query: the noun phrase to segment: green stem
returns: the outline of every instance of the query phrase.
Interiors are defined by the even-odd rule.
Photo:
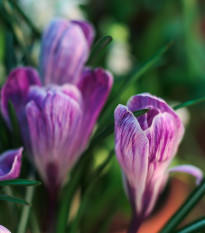
[[[191,233],[202,232],[203,229],[204,231],[205,227],[205,218],[201,218],[203,219],[199,219],[186,226],[175,233]]]
[[[188,198],[184,203],[176,212],[168,222],[163,228],[160,232],[161,233],[168,233],[173,232],[178,225],[187,215],[199,201],[203,196],[205,193],[205,178],[204,178],[200,185],[192,192]]]
[[[72,198],[79,183],[80,178],[82,174],[81,169],[77,171],[79,172],[74,172],[74,175],[73,175],[71,180],[66,187],[64,195],[65,198],[63,200],[60,207],[57,220],[56,232],[61,233],[65,233],[70,209]]]
[[[36,216],[32,210],[31,212],[31,216],[30,221],[31,229],[32,231],[30,232],[35,233],[41,233],[41,232],[39,228],[38,222]]]
[[[17,233],[25,233],[27,229],[27,226],[30,214],[31,206],[24,206],[22,210],[20,221],[18,225]],[[36,188],[32,187],[28,187],[26,192],[26,196],[25,199],[30,203],[31,203],[34,195],[34,189]]]

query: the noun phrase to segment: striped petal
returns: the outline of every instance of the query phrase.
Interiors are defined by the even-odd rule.
[[[142,94],[136,95],[130,98],[127,104],[129,110],[133,112],[138,110],[147,108],[151,110],[146,114],[138,118],[138,120],[143,130],[144,130],[150,127],[155,116],[159,114],[159,113],[163,113],[165,112],[169,113],[175,117],[176,121],[177,124],[180,129],[181,125],[181,122],[179,118],[172,108],[168,106],[168,104],[162,99],[152,95],[148,93],[144,93]]]
[[[97,119],[106,101],[111,89],[113,81],[112,75],[108,72],[100,68],[94,70],[88,69],[84,70],[78,86],[82,94],[83,108],[84,115],[83,124],[81,130],[81,131],[84,136],[81,142],[82,143],[82,147],[83,149],[86,145],[89,139]]]
[[[78,81],[84,65],[88,57],[89,53],[89,46],[85,37],[84,31],[82,31],[81,27],[76,23],[69,22],[65,20],[61,19],[54,19],[51,23],[43,35],[43,39],[41,48],[40,63],[40,67],[41,75],[43,79],[45,84],[56,84],[73,83],[77,83]]]
[[[203,178],[203,174],[202,170],[197,167],[196,167],[192,165],[179,165],[174,167],[173,167],[169,169],[169,173],[177,173],[175,172],[187,173],[195,177],[196,179],[196,184],[199,185]]]
[[[17,178],[19,176],[21,167],[21,160],[23,148],[19,148],[21,149],[11,150],[7,151],[0,155],[0,181],[4,180],[13,179]]]
[[[79,129],[81,121],[81,110],[79,104],[71,97],[61,92],[55,91],[57,92],[48,91],[45,99],[41,102],[36,103],[34,100],[28,103],[26,110],[31,139],[33,158],[38,169],[43,179],[51,190],[59,188],[65,178],[67,172],[71,168],[78,158],[79,144],[76,143],[76,139],[79,135]]]
[[[172,115],[166,112],[164,112],[154,117],[151,127],[150,127],[144,131],[149,141],[149,159],[150,163],[154,162],[158,162],[167,161],[167,168],[171,159],[172,159],[176,152],[183,135],[183,128],[182,124],[178,129],[176,118]]]
[[[119,104],[115,111],[115,149],[118,161],[120,164],[127,178],[129,185],[130,190],[134,190],[134,194],[129,198],[135,198],[135,202],[136,208],[137,213],[141,213],[143,208],[142,204],[144,190],[145,190],[146,181],[148,166],[148,162],[149,144],[148,140],[146,136],[142,130],[137,120],[134,116],[128,109],[127,107],[120,105]]]
[[[72,20],[71,22],[80,26],[85,36],[85,37],[87,40],[89,46],[90,48],[92,44],[94,39],[95,33],[93,26],[90,23],[83,21]]]
[[[1,94],[1,110],[3,115],[9,126],[10,126],[10,122],[8,112],[8,105],[9,101],[11,101],[15,109],[17,115],[20,121],[24,121],[24,108],[27,101],[27,97],[29,89],[32,85],[36,85],[40,86],[41,84],[38,74],[36,70],[32,68],[17,68],[11,72],[5,84],[2,89]]]

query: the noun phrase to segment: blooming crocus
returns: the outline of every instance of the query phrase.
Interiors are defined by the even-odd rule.
[[[124,184],[133,210],[133,219],[130,227],[129,232],[136,233],[141,223],[152,211],[159,195],[163,190],[168,178],[169,172],[169,165],[177,151],[180,142],[184,133],[184,128],[180,119],[173,109],[168,106],[166,102],[161,99],[146,93],[131,97],[126,106],[118,105],[115,111],[115,149],[118,161],[120,163],[123,173]],[[190,165],[183,165],[171,169],[171,172],[187,172],[197,177],[197,183],[199,183],[202,178],[202,174],[201,170]],[[141,109],[150,109],[147,113],[137,118],[136,118],[133,112]]]
[[[8,229],[1,225],[0,226],[0,233],[11,233]]]
[[[21,165],[21,161],[22,153],[23,149],[22,148],[18,149],[8,150],[0,155],[0,181],[12,179],[14,179],[18,177],[20,173]]]
[[[84,67],[93,41],[94,33],[92,26],[88,23],[80,21],[67,21],[56,18],[48,27],[43,36],[40,57],[40,74],[34,68],[17,68],[10,74],[7,81],[2,90],[1,102],[2,112],[9,126],[10,122],[8,111],[8,103],[11,99],[21,127],[23,141],[43,179],[50,190],[58,190],[62,183],[66,175],[86,148],[97,119],[100,112],[109,94],[112,84],[112,78],[111,74],[101,68],[93,69]],[[41,76],[41,82],[39,76]]]

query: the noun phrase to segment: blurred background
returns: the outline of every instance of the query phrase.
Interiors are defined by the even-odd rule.
[[[205,96],[205,1],[195,0],[128,0],[124,1],[114,0],[17,0],[0,0],[0,84],[2,85],[10,71],[17,66],[29,65],[38,67],[38,60],[42,32],[53,17],[64,17],[70,19],[78,19],[90,21],[96,30],[96,41],[103,36],[108,35],[112,37],[112,41],[101,58],[94,62],[93,66],[101,66],[111,71],[116,79],[108,104],[99,120],[99,124],[107,126],[113,119],[113,111],[118,103],[125,104],[131,96],[138,93],[147,92],[163,98],[172,106],[179,103]],[[111,159],[97,182],[87,201],[87,206],[80,221],[82,233],[107,232],[126,232],[130,217],[130,206],[123,189],[120,168],[112,151],[114,142],[114,135],[109,136],[97,142],[90,155],[89,164],[86,168],[91,170],[101,164],[111,155]],[[205,171],[205,101],[201,103],[178,111],[186,129],[185,135],[174,162],[176,164],[186,163],[196,165]],[[154,212],[144,224],[140,232],[157,232],[195,186],[194,180],[186,175],[178,174],[172,177]],[[188,222],[205,214],[205,204],[203,200],[184,221]],[[83,191],[77,189],[73,198],[72,210],[70,216],[70,222],[74,218],[79,205],[79,201]],[[0,218],[5,223],[9,221],[6,214],[1,211]],[[28,173],[25,161],[22,176]],[[148,67],[142,72],[137,74],[147,63]],[[82,182],[88,183],[93,181],[85,178]],[[2,203],[1,208],[6,208],[6,204]],[[36,201],[36,206],[43,204]],[[23,190],[17,190],[20,194]],[[136,79],[132,78],[139,74]],[[11,228],[16,229],[13,224]]]

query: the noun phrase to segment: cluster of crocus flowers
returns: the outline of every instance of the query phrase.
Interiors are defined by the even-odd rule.
[[[115,111],[115,148],[118,161],[120,164],[123,171],[123,177],[126,190],[128,196],[133,210],[133,219],[130,226],[129,233],[136,233],[143,220],[150,214],[153,209],[159,195],[165,187],[170,172],[186,172],[194,175],[197,179],[198,184],[202,178],[202,173],[200,169],[190,165],[183,165],[175,167],[169,170],[169,165],[177,151],[179,143],[182,139],[184,132],[184,128],[180,119],[173,109],[168,106],[166,102],[161,99],[146,93],[131,97],[126,106],[118,105]],[[135,116],[133,112],[142,109],[150,109],[147,113],[137,118]]]
[[[58,19],[52,21],[43,36],[40,58],[40,74],[34,69],[29,67],[25,68],[18,68],[12,71],[2,89],[1,96],[1,109],[4,117],[11,128],[8,110],[8,104],[10,100],[14,107],[21,129],[22,137],[25,145],[30,155],[43,179],[50,191],[58,190],[62,184],[68,172],[78,159],[81,154],[85,150],[94,127],[99,114],[106,101],[112,85],[112,77],[110,73],[100,68],[95,69],[85,68],[85,62],[87,61],[94,36],[94,32],[92,27],[88,22],[70,21]]]

